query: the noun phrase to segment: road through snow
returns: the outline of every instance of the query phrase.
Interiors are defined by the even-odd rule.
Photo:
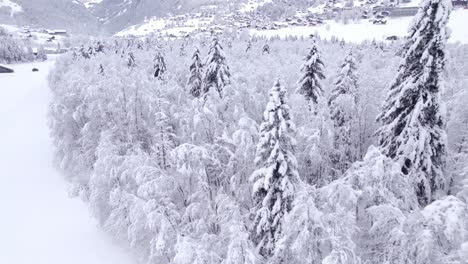
[[[47,111],[50,94],[47,85],[47,75],[54,62],[50,62],[17,65],[11,66],[16,72],[12,74],[0,74],[0,263],[5,264],[133,264],[132,257],[122,248],[115,244],[101,231],[83,203],[76,199],[67,197],[66,184],[57,171],[52,166],[52,148],[47,125]],[[34,73],[30,70],[35,66],[41,71]]]

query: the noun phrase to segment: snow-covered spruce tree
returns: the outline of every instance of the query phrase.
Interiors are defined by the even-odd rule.
[[[160,79],[162,79],[164,74],[166,71],[167,70],[165,60],[163,56],[160,52],[157,52],[153,61],[154,65],[153,64],[154,72],[154,77]]]
[[[271,256],[275,249],[276,244],[281,237],[282,233],[284,217],[291,209],[292,202],[294,197],[294,183],[299,180],[297,169],[297,164],[296,159],[293,153],[293,148],[295,141],[291,134],[296,129],[290,118],[289,111],[289,107],[285,102],[285,95],[286,91],[277,80],[269,94],[269,100],[264,113],[264,120],[260,128],[260,140],[257,146],[257,152],[255,160],[257,168],[251,176],[250,180],[253,182],[253,194],[256,205],[254,208],[255,212],[255,217],[251,232],[251,237],[257,248],[258,253],[265,257]]]
[[[460,141],[456,146],[456,152],[460,154],[463,153],[465,154],[468,153],[468,133],[462,137]]]
[[[349,167],[351,163],[355,161],[357,156],[357,146],[358,140],[353,138],[353,126],[356,120],[354,118],[357,108],[357,83],[358,79],[355,72],[357,70],[355,60],[352,53],[349,53],[342,64],[337,80],[335,82],[335,86],[330,95],[328,103],[330,110],[330,116],[334,126],[334,145],[335,153],[332,154],[332,161],[334,173],[340,175]]]
[[[266,54],[270,54],[270,47],[268,43],[265,43],[262,48],[262,54],[263,56],[266,52]]]
[[[187,55],[185,47],[185,43],[182,43],[179,50],[179,54],[182,58],[183,57]]]
[[[138,65],[136,65],[135,57],[133,53],[134,52],[130,52],[128,55],[127,62],[127,66],[130,68],[134,68]]]
[[[211,45],[209,49],[209,54],[205,64],[206,68],[205,75],[205,82],[204,93],[207,93],[211,88],[215,88],[222,98],[223,88],[230,83],[230,73],[229,68],[226,64],[226,59],[224,55],[222,46],[220,45],[217,37],[214,37]]]
[[[173,128],[169,125],[169,118],[165,112],[163,106],[169,103],[159,94],[157,99],[156,97],[156,104],[159,110],[155,115],[155,130],[154,135],[157,140],[153,143],[154,145],[153,147],[157,157],[157,162],[159,167],[165,170],[170,169],[170,163],[169,159],[170,153],[175,146],[174,141],[175,136],[173,132]]]
[[[446,145],[445,118],[443,114],[443,107],[440,97],[442,86],[442,74],[445,68],[446,57],[447,25],[452,6],[450,0],[425,0],[417,14],[409,31],[409,35],[404,46],[404,57],[397,76],[391,85],[389,94],[378,120],[382,126],[378,131],[380,147],[385,154],[399,162],[403,173],[410,176],[413,180],[420,205],[424,206],[434,200],[438,191],[445,192],[451,180],[443,172],[445,163]]]
[[[189,80],[188,78],[187,86],[191,95],[197,98],[201,96],[202,95],[203,77],[203,65],[200,56],[200,52],[198,48],[194,51],[192,58],[192,63],[190,67],[190,71]]]
[[[298,87],[296,92],[303,95],[309,102],[312,111],[312,104],[317,105],[321,96],[322,98],[323,90],[320,81],[325,78],[323,71],[323,67],[324,65],[321,59],[315,41],[313,45],[305,59],[305,61],[301,68],[302,76],[298,82]],[[314,112],[317,113],[317,107],[313,107],[315,108]]]

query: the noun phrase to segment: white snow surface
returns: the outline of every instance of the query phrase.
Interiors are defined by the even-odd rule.
[[[96,5],[102,2],[104,0],[81,0],[82,4],[87,8],[91,8]]]
[[[18,4],[10,0],[0,0],[0,8],[5,8],[5,7],[10,9],[10,15],[12,16],[17,13],[22,12],[24,12],[23,11],[22,7]]]
[[[53,153],[47,125],[47,115],[49,96],[46,77],[54,61],[8,66],[16,71],[12,74],[0,74],[0,121],[2,125],[0,133],[0,206],[2,210],[0,220],[0,263],[13,264],[133,264],[132,257],[126,250],[115,243],[99,229],[95,220],[91,218],[87,208],[81,201],[69,198],[66,191],[67,185],[52,165]],[[34,66],[39,70],[36,74],[31,71]]]

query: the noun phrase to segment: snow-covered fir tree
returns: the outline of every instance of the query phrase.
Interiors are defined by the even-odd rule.
[[[222,97],[224,87],[230,84],[230,78],[231,76],[229,68],[226,63],[226,59],[221,46],[217,37],[214,37],[211,45],[209,49],[209,54],[205,64],[205,68],[206,67],[204,80],[205,82],[204,93],[206,93],[212,88],[216,89],[220,96]]]
[[[468,154],[468,131],[467,134],[462,137],[460,142],[456,145],[456,149],[457,153],[461,153]]]
[[[157,52],[154,58],[153,63],[154,63],[153,67],[154,71],[154,77],[160,79],[162,79],[164,74],[165,73],[167,69],[165,60],[163,55],[159,52]]]
[[[355,115],[357,108],[357,83],[358,79],[356,75],[356,64],[352,52],[345,59],[341,66],[338,77],[335,82],[335,86],[331,92],[328,103],[330,110],[330,117],[334,125],[334,152],[332,155],[332,162],[335,174],[341,175],[350,165],[350,164],[356,160],[357,154],[356,138],[353,138],[353,127],[355,124]]]
[[[297,162],[293,152],[295,141],[292,134],[295,130],[295,126],[291,120],[289,112],[289,107],[285,101],[286,91],[277,80],[269,94],[269,101],[266,107],[263,118],[264,120],[260,128],[260,140],[257,146],[257,151],[255,161],[257,168],[251,176],[251,181],[253,184],[253,194],[256,205],[254,208],[255,212],[255,216],[254,223],[251,230],[251,237],[255,244],[259,253],[264,257],[268,257],[272,255],[275,249],[276,244],[280,239],[282,234],[284,217],[291,209],[292,202],[294,197],[294,184],[298,181]]]
[[[127,66],[130,68],[135,68],[137,66],[136,63],[134,54],[131,51],[128,55],[127,62]]]
[[[409,35],[404,46],[404,57],[397,76],[391,85],[389,94],[378,120],[382,125],[378,132],[380,145],[384,153],[399,162],[403,173],[412,178],[419,201],[423,207],[435,199],[438,191],[445,192],[450,184],[450,179],[444,172],[446,145],[445,119],[443,105],[441,101],[442,77],[446,62],[446,44],[448,36],[447,25],[452,7],[450,0],[425,0],[414,19],[413,23],[409,30]]]
[[[262,48],[262,55],[266,53],[266,54],[270,54],[270,47],[268,43],[265,43]]]
[[[186,44],[184,43],[182,43],[180,47],[179,54],[182,58],[183,57],[187,55],[186,50]]]
[[[252,42],[250,38],[247,42],[246,50],[244,51],[248,52],[252,47]]]
[[[187,84],[188,89],[191,95],[197,98],[201,96],[202,95],[203,83],[203,65],[200,56],[200,52],[198,48],[194,51],[192,58],[192,63],[190,66],[190,73],[189,78]]]
[[[325,78],[323,71],[323,67],[324,65],[321,59],[315,41],[313,45],[305,59],[305,61],[302,66],[301,71],[302,75],[298,82],[297,93],[302,94],[309,102],[311,109],[314,107],[314,112],[317,112],[316,106],[319,102],[320,98],[322,97],[323,91],[320,81]],[[314,104],[314,106],[311,105]]]

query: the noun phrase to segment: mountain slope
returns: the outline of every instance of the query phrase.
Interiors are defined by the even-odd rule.
[[[94,4],[90,9],[91,13],[101,20],[106,31],[114,32],[131,25],[142,22],[147,17],[159,16],[176,11],[182,1],[175,0],[103,0],[102,2]]]
[[[11,3],[16,7],[16,11],[7,6],[0,7],[0,24],[13,24],[23,26],[40,27],[60,29],[66,29],[72,32],[89,33],[98,33],[99,27],[99,21],[81,2],[74,0],[0,0],[0,2]]]

